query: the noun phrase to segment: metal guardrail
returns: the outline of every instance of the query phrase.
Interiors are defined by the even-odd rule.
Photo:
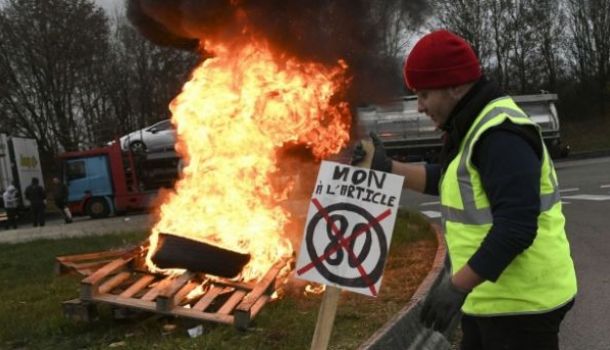
[[[447,254],[446,242],[439,226],[431,223],[436,235],[438,246],[431,270],[417,289],[412,297],[404,308],[360,346],[358,350],[378,350],[397,349],[420,350],[444,350],[449,349],[451,345],[447,339],[457,327],[458,318],[454,319],[445,334],[430,330],[420,323],[420,311],[426,296],[440,281],[444,275],[449,273],[449,262]]]

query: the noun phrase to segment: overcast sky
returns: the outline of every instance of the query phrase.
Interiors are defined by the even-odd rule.
[[[107,11],[110,16],[112,16],[117,10],[122,11],[124,6],[124,1],[126,0],[95,0],[96,3]]]

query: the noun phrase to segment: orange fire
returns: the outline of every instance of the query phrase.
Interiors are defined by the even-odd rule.
[[[329,68],[319,63],[305,62],[273,52],[267,43],[253,41],[246,44],[227,46],[205,42],[205,49],[214,53],[214,58],[207,59],[197,67],[179,95],[171,102],[172,122],[177,127],[178,141],[177,150],[185,161],[182,177],[160,207],[160,218],[153,227],[147,264],[151,270],[158,271],[150,259],[157,243],[157,235],[162,232],[186,237],[243,253],[250,253],[252,257],[242,274],[245,281],[259,279],[280,258],[292,255],[294,249],[284,231],[291,214],[280,205],[289,195],[292,186],[274,186],[274,180],[291,175],[281,173],[279,151],[284,146],[298,144],[306,146],[317,160],[338,152],[348,143],[350,118],[348,104],[337,97],[348,83],[346,64],[341,61]],[[283,184],[295,183],[290,179]]]

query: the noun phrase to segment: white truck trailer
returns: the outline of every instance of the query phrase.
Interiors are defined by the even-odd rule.
[[[29,202],[25,198],[25,188],[30,184],[33,177],[37,178],[43,183],[41,164],[36,140],[31,138],[11,137],[4,134],[0,134],[0,188],[3,192],[9,184],[13,183],[19,191],[20,201],[19,199],[21,209],[29,207]]]
[[[399,160],[418,160],[435,161],[442,146],[441,136],[442,132],[438,130],[430,118],[417,111],[417,101],[415,96],[408,96],[384,105],[368,105],[358,109],[358,136],[363,137],[372,131],[378,134],[390,156]],[[561,144],[559,118],[555,105],[557,94],[536,94],[534,95],[525,95],[513,96],[514,100],[528,115],[535,122],[541,127],[543,138],[552,157],[557,158],[568,156],[569,146]]]

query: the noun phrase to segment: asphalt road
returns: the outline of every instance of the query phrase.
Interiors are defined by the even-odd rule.
[[[575,305],[562,324],[560,339],[561,350],[610,350],[610,238],[610,165],[610,157],[602,158],[556,162],[564,213],[566,217],[566,229],[570,241],[578,279],[579,289]],[[438,197],[416,194],[412,192],[403,192],[400,203],[407,207],[421,212],[438,221]]]

